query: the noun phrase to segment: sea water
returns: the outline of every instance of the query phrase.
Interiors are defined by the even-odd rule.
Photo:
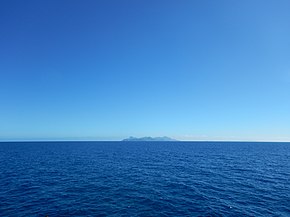
[[[290,143],[253,143],[231,142],[13,142],[5,143],[1,142],[0,147],[0,216],[132,216],[290,216]]]

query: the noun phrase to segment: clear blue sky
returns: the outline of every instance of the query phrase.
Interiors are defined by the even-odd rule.
[[[0,140],[79,139],[118,140],[128,136],[168,136],[183,140],[274,140],[290,141],[290,0],[245,0],[241,1],[185,0],[146,0],[142,1],[112,0],[47,0],[43,1],[35,0],[1,0],[0,5]]]

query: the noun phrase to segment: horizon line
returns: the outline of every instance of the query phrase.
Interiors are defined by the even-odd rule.
[[[274,140],[276,141],[266,140],[182,140],[164,141],[132,141],[114,140],[62,140],[58,139],[56,140],[0,140],[0,143],[2,143],[19,142],[17,143],[26,142],[130,142],[173,142],[215,142],[240,142],[259,143],[290,143],[290,141],[280,141]]]

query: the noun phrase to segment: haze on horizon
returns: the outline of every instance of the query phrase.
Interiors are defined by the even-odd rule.
[[[168,136],[179,140],[290,141],[290,1],[251,0],[237,1],[224,0],[218,1],[174,1],[170,0],[150,1],[97,1],[65,0],[35,1],[5,0],[0,2],[0,141],[13,140],[119,140],[132,136],[140,137],[147,136]]]

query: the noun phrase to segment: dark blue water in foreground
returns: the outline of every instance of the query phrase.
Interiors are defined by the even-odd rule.
[[[0,216],[117,216],[290,216],[290,143],[251,143],[187,142],[45,142],[35,143],[0,143]]]

